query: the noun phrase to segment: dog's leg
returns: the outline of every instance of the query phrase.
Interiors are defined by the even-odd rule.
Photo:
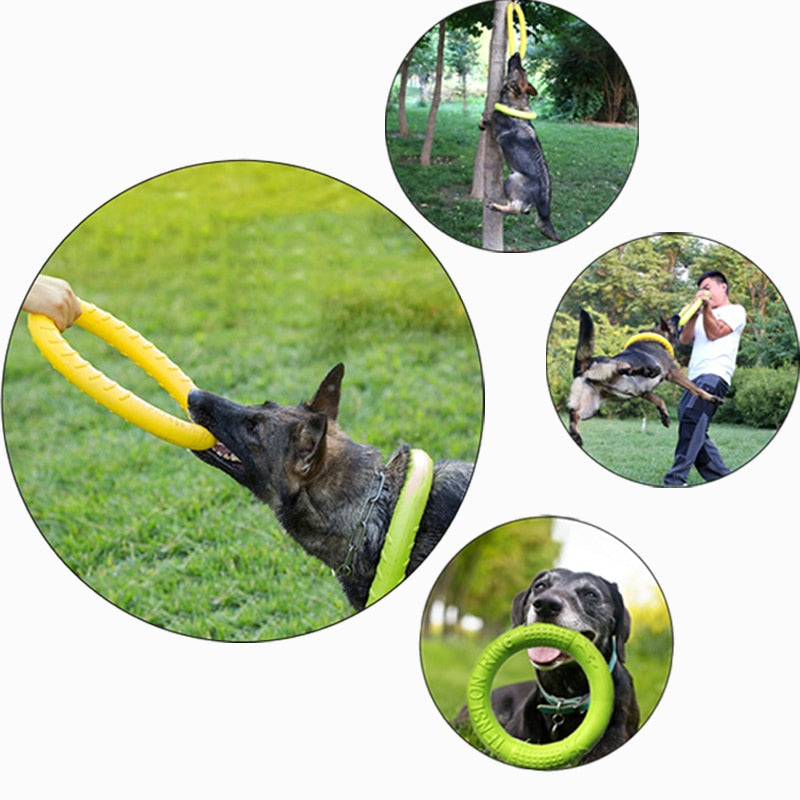
[[[558,242],[562,241],[561,237],[557,234],[549,218],[543,218],[538,212],[535,218],[535,225],[543,235],[553,241]]]
[[[669,427],[670,423],[670,417],[665,403],[663,399],[651,392],[647,392],[641,396],[655,405],[659,413],[661,422],[664,427]]]
[[[508,200],[504,205],[497,202],[491,202],[487,203],[488,207],[493,210],[506,214],[513,214],[517,215],[522,213],[521,207],[518,201]]]
[[[719,405],[724,404],[724,398],[712,394],[697,386],[690,380],[676,367],[666,374],[666,379],[687,390],[704,400]]]
[[[581,417],[579,409],[570,409],[570,415],[569,432],[574,441],[581,447],[583,446],[583,441],[578,431],[578,425]]]

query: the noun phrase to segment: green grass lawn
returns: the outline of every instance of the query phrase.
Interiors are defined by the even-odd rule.
[[[353,439],[378,446],[387,457],[403,441],[424,448],[434,457],[475,458],[482,424],[483,392],[478,356],[468,318],[449,279],[421,241],[391,213],[351,188],[313,172],[257,162],[234,162],[199,166],[161,176],[115,198],[82,223],[55,252],[43,271],[69,280],[78,295],[118,316],[168,354],[200,387],[248,404],[270,400],[290,404],[309,399],[328,369],[340,360],[347,364],[339,420]],[[3,383],[3,410],[8,451],[19,489],[36,523],[61,559],[87,584],[116,605],[153,624],[193,636],[226,640],[261,640],[295,635],[334,623],[352,613],[329,569],[307,555],[284,534],[269,509],[224,474],[129,424],[94,403],[52,370],[34,347],[22,318],[12,334]],[[87,332],[74,328],[65,337],[86,359],[140,396],[172,413],[182,413],[172,400],[138,369]]]
[[[465,114],[460,103],[444,104],[439,108],[431,167],[420,167],[419,158],[429,109],[412,106],[407,111],[409,137],[399,138],[396,107],[389,106],[386,116],[387,147],[398,181],[413,204],[435,226],[457,240],[477,247],[481,247],[482,201],[470,197],[475,157],[479,135],[478,125],[483,109],[483,99],[472,99]],[[563,123],[537,119],[534,124],[548,163],[552,186],[552,222],[563,239],[571,238],[598,220],[613,202],[623,187],[632,167],[639,135],[635,128]],[[531,215],[508,216],[504,218],[505,249],[511,251],[529,251],[554,245],[537,231]]]
[[[584,442],[583,449],[588,455],[603,466],[618,475],[643,484],[663,486],[663,476],[672,465],[677,436],[677,409],[671,408],[670,413],[672,422],[669,428],[663,427],[656,416],[648,416],[643,430],[642,419],[630,418],[621,419],[597,417],[581,422],[579,429]],[[727,465],[733,470],[738,469],[757,455],[769,442],[775,434],[775,430],[712,422],[708,435],[720,451]],[[689,474],[689,486],[705,483],[694,468]],[[562,423],[568,428],[567,416],[562,416]]]

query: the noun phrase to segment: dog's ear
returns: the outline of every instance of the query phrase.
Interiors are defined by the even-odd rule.
[[[325,445],[328,419],[325,413],[316,413],[307,419],[297,424],[292,431],[290,458],[290,467],[299,479],[305,482],[313,478],[323,460],[326,449]]]
[[[344,375],[344,365],[340,363],[333,367],[318,388],[314,397],[309,406],[312,411],[325,414],[329,420],[335,421],[338,416],[342,380]]]
[[[631,627],[631,619],[628,611],[624,604],[624,601],[616,583],[609,583],[609,587],[614,605],[615,627],[614,633],[616,640],[617,657],[620,663],[625,663],[625,643],[629,638]]]
[[[524,611],[530,592],[530,588],[529,588],[520,592],[515,596],[512,604],[511,617],[512,626],[515,627],[525,623],[524,615]]]

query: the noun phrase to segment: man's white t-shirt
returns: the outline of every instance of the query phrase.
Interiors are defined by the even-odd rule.
[[[713,374],[723,378],[730,385],[735,368],[739,344],[746,320],[746,312],[742,305],[729,303],[711,311],[717,319],[723,321],[731,328],[731,332],[715,340],[709,339],[705,333],[702,314],[699,315],[695,330],[695,336],[687,376],[692,380],[703,374]]]

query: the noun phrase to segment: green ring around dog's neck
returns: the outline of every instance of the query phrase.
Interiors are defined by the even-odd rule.
[[[517,109],[499,102],[494,104],[494,109],[505,114],[523,119],[532,120],[536,118],[537,116],[536,112],[529,110],[528,111]]]
[[[433,462],[429,455],[422,450],[412,449],[410,452],[405,481],[396,504],[367,601],[368,606],[385,595],[399,584],[404,578],[418,529],[431,491],[433,475]]]

